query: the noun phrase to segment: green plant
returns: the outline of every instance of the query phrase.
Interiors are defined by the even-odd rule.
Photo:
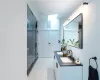
[[[79,47],[79,41],[76,41],[75,44],[75,46]]]
[[[65,39],[62,39],[61,46],[61,50],[66,50],[67,44],[65,41]]]
[[[74,44],[75,39],[71,40],[72,39],[69,39],[72,45],[73,44]]]
[[[74,46],[78,47],[79,45],[79,41],[75,41],[75,39],[69,39],[69,41],[70,41],[72,46]]]

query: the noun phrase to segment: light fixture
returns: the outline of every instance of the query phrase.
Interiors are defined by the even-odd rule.
[[[86,12],[84,11],[88,9],[87,8],[88,2],[83,2],[83,3],[71,16],[66,20],[62,26],[64,27],[65,26],[72,20],[77,16],[75,15],[79,15],[79,13],[81,13]]]
[[[83,2],[83,5],[88,5],[88,3],[87,2]]]

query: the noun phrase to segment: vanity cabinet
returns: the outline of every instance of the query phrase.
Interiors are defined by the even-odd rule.
[[[59,80],[59,76],[60,66],[55,56],[54,57],[54,65],[53,63],[54,68],[54,72],[55,80]]]
[[[82,71],[82,66],[70,65],[60,65],[59,61],[57,59],[55,55],[54,58],[54,68],[55,80],[82,80],[82,74],[83,76]]]

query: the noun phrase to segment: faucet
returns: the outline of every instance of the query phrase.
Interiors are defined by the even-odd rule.
[[[73,54],[72,50],[67,50],[67,54],[71,56],[73,56]]]
[[[67,53],[72,60],[75,61],[75,57],[74,59],[72,50],[67,50]]]

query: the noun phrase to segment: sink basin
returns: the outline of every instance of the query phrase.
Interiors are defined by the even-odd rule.
[[[72,62],[69,58],[65,57],[60,57],[61,61],[64,63],[72,63]]]
[[[63,55],[63,53],[61,52],[57,52],[58,55]]]

